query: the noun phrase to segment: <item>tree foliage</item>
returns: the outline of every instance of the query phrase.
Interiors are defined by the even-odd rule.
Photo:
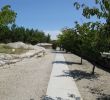
[[[15,22],[16,16],[17,14],[12,10],[10,5],[5,5],[7,6],[2,7],[0,13],[0,25],[6,25],[11,24]]]
[[[8,26],[0,26],[0,42],[4,43],[13,42],[21,41],[25,43],[26,43],[36,44],[42,42],[47,42],[48,38],[48,35],[44,35],[46,34],[43,32],[38,30],[30,29],[22,27],[18,27],[17,25],[13,24],[10,29]]]
[[[4,43],[13,42],[21,41],[25,43],[38,44],[36,43],[45,42],[49,42],[51,41],[49,33],[48,35],[45,35],[45,33],[41,31],[32,29],[25,28],[23,27],[18,27],[15,23],[14,25],[16,18],[16,14],[17,16],[16,12],[15,12],[12,10],[10,5],[5,5],[7,6],[2,7],[0,13],[0,42]]]
[[[108,52],[110,51],[110,0],[94,0],[96,5],[96,7],[90,7],[84,4],[78,3],[79,2],[74,2],[74,6],[75,6],[77,10],[82,9],[82,15],[87,18],[89,19],[90,18],[93,16],[97,16],[98,19],[102,18],[106,20],[105,24],[97,21],[95,22],[88,22],[81,24],[79,24],[76,20],[75,25],[75,27],[73,28],[64,29],[60,35],[58,37],[58,41],[59,45],[61,45],[65,50],[79,55],[91,61],[91,62],[100,63],[106,63],[106,61],[102,58],[100,53],[105,51]]]
[[[83,10],[82,15],[87,18],[91,18],[89,17],[96,15],[98,19],[99,18],[105,18],[107,21],[110,17],[110,1],[108,0],[94,0],[96,4],[96,6],[92,8],[91,8],[88,6],[84,4],[80,4],[79,2],[74,2],[74,5],[78,11],[81,7]]]

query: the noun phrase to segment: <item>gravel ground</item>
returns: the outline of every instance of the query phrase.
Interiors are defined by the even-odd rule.
[[[99,100],[110,100],[110,73],[103,70],[99,68],[96,68],[95,71],[95,75],[91,75],[91,73],[93,65],[87,61],[85,60],[83,60],[83,64],[82,65],[78,64],[80,63],[80,58],[77,56],[73,54],[67,53],[68,54],[64,53],[64,57],[65,57],[67,63],[70,70],[70,77],[73,77],[75,80],[79,90],[82,96],[83,100],[97,100],[97,98],[103,98]],[[107,99],[104,99],[105,98]]]
[[[0,100],[41,100],[41,97],[45,95],[46,93],[46,91],[52,68],[52,61],[54,60],[55,54],[48,50],[46,55],[42,57],[36,58],[38,57],[28,58],[27,58],[22,61],[15,64],[7,65],[4,66],[0,68]]]

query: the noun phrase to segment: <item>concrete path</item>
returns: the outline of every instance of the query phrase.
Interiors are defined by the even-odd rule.
[[[57,53],[56,56],[55,61],[53,63],[53,69],[51,73],[50,80],[48,86],[45,100],[82,100],[81,97],[81,96],[75,83],[74,79],[71,77],[70,76],[68,73],[69,71],[67,64],[66,65],[65,60],[63,54],[59,53]]]

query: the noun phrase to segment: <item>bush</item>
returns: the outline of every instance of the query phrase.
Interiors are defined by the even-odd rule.
[[[52,49],[55,49],[56,51],[57,46],[57,42],[58,41],[54,40],[50,42],[52,43]]]

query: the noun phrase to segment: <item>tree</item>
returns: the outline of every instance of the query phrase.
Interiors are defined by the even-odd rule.
[[[10,5],[5,5],[7,6],[2,7],[0,13],[0,25],[6,25],[14,23],[16,18],[17,13],[16,13],[12,10]]]
[[[10,42],[10,38],[11,32],[8,26],[0,26],[0,42],[5,43]]]
[[[15,12],[12,10],[10,5],[5,5],[7,6],[2,7],[0,13],[0,42],[6,43],[10,42],[14,42],[21,41],[25,43],[38,44],[36,43],[45,42],[50,42],[50,37],[49,33],[47,37],[44,33],[44,32],[38,30],[30,29],[27,28],[26,30],[24,27],[19,27],[15,24],[16,14],[17,16],[16,12]]]
[[[99,46],[102,46],[99,48],[103,48],[103,51],[107,51],[105,50],[109,51],[110,49],[109,45],[110,47],[110,0],[94,0],[96,4],[96,7],[91,8],[88,6],[84,4],[81,4],[77,2],[74,2],[74,7],[75,5],[76,9],[78,9],[82,8],[83,12],[82,13],[83,16],[89,19],[89,18],[93,16],[97,16],[98,19],[102,18],[106,20],[106,22],[100,30],[100,32],[99,36],[101,39],[99,40],[104,40],[102,41],[104,42],[100,41],[101,43],[98,44],[104,44]]]
[[[49,35],[48,33],[46,40],[47,43],[50,43],[51,39],[50,33]]]
[[[52,49],[56,50],[57,48],[57,42],[58,41],[55,40],[51,41],[52,45]]]
[[[77,2],[74,2],[74,6],[75,6],[77,10],[81,8],[82,8],[83,12],[82,11],[82,15],[88,19],[89,19],[93,16],[97,16],[98,20],[99,19],[101,18],[106,20],[106,23],[102,24],[100,22],[101,26],[100,28],[99,22],[98,24],[96,21],[95,25],[93,22],[92,25],[95,29],[95,33],[97,33],[93,36],[95,36],[95,39],[92,45],[92,48],[93,46],[94,48],[93,50],[93,47],[91,53],[92,52],[94,52],[96,55],[95,54],[93,58],[96,57],[95,59],[95,63],[97,61],[97,57],[99,57],[100,52],[106,51],[110,51],[110,0],[94,0],[96,5],[97,6],[93,7],[92,8],[84,4],[81,4]],[[94,64],[93,71],[92,73],[94,74],[95,65]],[[93,32],[94,32],[94,28],[93,30],[90,31]],[[93,26],[96,25],[97,27],[97,28]],[[93,56],[92,54],[91,56]]]
[[[83,3],[83,4],[78,3],[80,2],[74,2],[74,7],[75,5],[76,9],[78,9],[82,8],[83,10],[82,15],[87,18],[89,19],[91,16],[95,16],[96,14],[97,18],[101,19],[99,18],[105,18],[107,23],[108,22],[110,21],[109,17],[110,19],[110,1],[108,0],[94,0],[96,4],[96,6],[92,8],[91,8]]]

